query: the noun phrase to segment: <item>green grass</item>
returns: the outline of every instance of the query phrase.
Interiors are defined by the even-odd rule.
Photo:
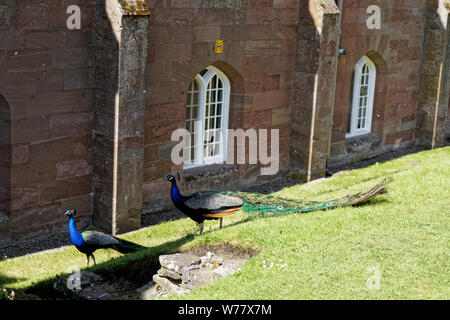
[[[346,173],[334,178],[284,189],[277,193],[285,197],[316,200],[322,200],[340,196],[366,188],[388,175],[395,179],[388,187],[388,193],[379,196],[369,203],[355,207],[245,221],[246,215],[242,212],[226,220],[227,227],[216,231],[217,223],[206,223],[206,230],[211,227],[215,230],[201,236],[190,236],[196,224],[187,219],[163,223],[128,234],[123,237],[152,248],[145,251],[124,256],[110,250],[96,253],[98,265],[92,270],[102,272],[117,268],[126,269],[129,265],[148,262],[160,253],[206,244],[230,243],[244,248],[257,247],[261,250],[234,275],[198,289],[183,297],[171,297],[175,299],[450,299],[449,249],[450,195],[450,147],[410,155],[391,161]],[[85,267],[85,257],[71,246],[60,250],[31,255],[0,261],[0,277],[9,287],[26,288],[64,273],[70,272],[70,267]],[[374,278],[375,269],[379,272],[379,288],[368,289],[368,279]],[[267,266],[274,261],[273,269],[264,268],[264,260]]]

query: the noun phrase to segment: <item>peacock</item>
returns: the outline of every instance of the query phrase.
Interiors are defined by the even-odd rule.
[[[111,235],[96,231],[90,231],[78,232],[75,223],[76,209],[71,210],[67,210],[65,214],[69,219],[69,231],[72,244],[81,252],[85,254],[87,258],[87,267],[89,267],[90,257],[92,257],[95,265],[96,265],[95,257],[92,253],[98,249],[102,249],[111,248],[121,253],[129,253],[145,249],[147,248],[131,242],[117,238]]]
[[[171,198],[175,206],[183,213],[199,224],[201,234],[203,230],[203,222],[207,219],[220,219],[220,228],[222,228],[222,223],[223,217],[228,216],[241,209],[253,218],[259,216],[270,216],[329,209],[340,207],[357,205],[363,203],[379,194],[386,192],[385,186],[393,180],[388,176],[379,183],[367,190],[340,198],[326,201],[307,201],[288,199],[265,194],[235,191],[202,191],[194,193],[188,196],[183,196],[180,192],[174,175],[168,175],[165,179],[172,183],[171,190]]]
[[[220,219],[220,229],[223,225],[223,217],[231,215],[240,209],[241,209],[244,203],[238,196],[226,195],[219,192],[200,192],[194,193],[188,196],[183,196],[180,192],[174,175],[170,174],[166,178],[167,181],[171,182],[171,199],[176,208],[193,220],[198,223],[201,235],[203,233],[204,223],[205,220]]]

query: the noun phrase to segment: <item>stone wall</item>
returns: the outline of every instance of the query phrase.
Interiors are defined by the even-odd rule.
[[[91,190],[92,158],[93,93],[91,79],[93,61],[92,48],[92,32],[94,13],[94,0],[55,1],[47,0],[0,0],[0,94],[9,105],[12,131],[11,142],[12,157],[10,162],[11,174],[11,196],[10,217],[11,235],[13,239],[44,234],[58,230],[66,221],[63,213],[66,208],[77,207],[80,213],[81,225],[91,210],[91,202],[89,194]],[[78,4],[82,10],[82,29],[70,31],[66,28],[67,7],[72,4]]]
[[[333,1],[326,0],[316,1],[311,0],[302,2],[299,11],[299,15],[294,86],[292,93],[291,108],[291,124],[289,169],[294,172],[297,177],[304,181],[309,181],[325,176],[326,162],[329,156],[330,135],[334,105],[335,83],[339,42],[339,10]]]
[[[346,50],[346,55],[339,56],[339,60],[334,113],[330,165],[384,152],[412,142],[414,138],[415,122],[415,116],[420,85],[421,66],[423,51],[423,36],[425,24],[424,14],[426,0],[403,1],[357,0],[343,0],[341,47]],[[354,66],[363,55],[369,56],[375,64],[377,69],[377,78],[375,88],[374,112],[372,119],[372,137],[368,140],[379,141],[371,146],[366,152],[356,154],[351,150],[361,150],[354,147],[360,142],[345,138],[347,128],[348,114],[350,110],[351,80]],[[366,21],[369,16],[366,11],[369,6],[375,4],[381,8],[381,29],[375,29],[371,30],[367,28]]]
[[[141,5],[137,11],[136,2],[126,1],[108,0],[97,2],[96,34],[95,118],[94,135],[94,174],[93,185],[94,195],[93,224],[113,234],[126,232],[138,229],[141,225],[144,146],[146,64],[148,35],[147,31],[149,10]]]
[[[445,131],[446,132],[445,134],[447,141],[450,140],[450,99],[449,97],[449,102],[447,114],[446,126],[444,127],[446,128]]]
[[[11,181],[11,169],[10,171],[11,163],[11,114],[9,106],[4,97],[0,95],[0,245],[3,243],[8,241],[10,236],[9,223],[11,191],[10,185]]]
[[[174,143],[170,141],[172,130],[185,127],[185,110],[187,90],[195,75],[210,65],[216,66],[226,74],[232,84],[229,128],[255,128],[280,129],[280,172],[287,171],[290,112],[290,91],[293,85],[297,31],[298,1],[289,0],[281,1],[266,0],[200,1],[173,1],[150,1],[149,49],[147,82],[147,109],[145,135],[144,198],[146,205],[146,212],[156,211],[170,207],[169,196],[170,185],[160,180],[169,173],[182,172],[182,168],[173,165],[170,156],[171,149]],[[220,174],[211,174],[209,178],[196,179],[182,182],[185,191],[193,191],[202,188],[231,188],[258,183],[263,177],[259,176],[259,165],[240,165]],[[224,54],[215,54],[214,48],[215,40],[224,40]]]
[[[5,99],[0,95],[0,210],[6,213],[10,213],[10,182],[11,178],[10,175],[11,153],[11,120],[10,118],[11,114],[10,110],[9,105]]]
[[[426,21],[426,26],[424,34],[424,50],[421,74],[421,88],[418,101],[418,107],[416,117],[416,135],[419,143],[430,148],[441,147],[444,145],[445,125],[447,118],[450,90],[450,39],[449,20],[450,0],[428,0],[424,13]]]
[[[26,0],[0,0],[0,210],[2,214],[1,233],[16,239],[51,233],[65,227],[64,209],[77,207],[80,227],[93,219],[94,224],[113,233],[119,233],[140,227],[140,212],[148,213],[170,208],[169,184],[161,180],[165,175],[179,171],[184,177],[181,184],[183,191],[248,187],[274,178],[260,175],[260,165],[211,166],[184,172],[169,159],[174,142],[170,142],[172,130],[185,127],[185,108],[188,88],[197,73],[212,65],[224,72],[232,83],[229,128],[280,129],[280,175],[292,169],[304,181],[324,176],[326,166],[376,154],[420,140],[432,146],[441,146],[448,111],[450,54],[444,0],[352,0],[338,1],[342,6],[342,15],[333,0],[148,0],[152,15],[141,19],[143,0]],[[354,64],[364,55],[369,56],[378,68],[372,134],[354,141],[345,138],[350,100],[350,83]],[[367,6],[377,4],[382,10],[381,30],[369,30],[366,25]],[[67,7],[74,4],[82,9],[82,30],[67,30]],[[224,52],[218,55],[214,52],[215,40],[224,40]],[[104,10],[107,3],[122,7],[120,14]],[[338,46],[348,53],[338,57]]]

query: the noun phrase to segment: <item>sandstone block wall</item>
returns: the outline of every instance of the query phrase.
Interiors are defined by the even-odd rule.
[[[210,65],[216,66],[227,75],[231,83],[231,96],[229,128],[280,129],[280,167],[282,172],[287,170],[290,114],[290,99],[295,66],[298,10],[298,1],[247,0],[249,1],[166,1],[150,2],[149,47],[147,72],[147,99],[145,137],[144,191],[143,196],[147,212],[170,207],[169,194],[169,184],[160,181],[168,172],[182,172],[182,168],[174,166],[170,158],[170,152],[173,144],[170,140],[172,131],[177,128],[184,127],[187,90],[195,75]],[[208,178],[182,183],[186,191],[193,191],[202,188],[231,188],[260,181],[258,165],[240,165],[227,173]],[[218,54],[214,52],[215,40],[224,40],[224,54]]]
[[[335,106],[334,112],[330,163],[346,160],[351,152],[345,137],[350,106],[351,88],[351,79],[354,66],[363,55],[367,55],[375,63],[377,70],[376,90],[372,126],[372,134],[382,142],[372,152],[380,153],[390,148],[396,148],[414,139],[415,117],[420,86],[420,79],[423,49],[423,37],[425,24],[424,13],[426,0],[406,1],[390,1],[343,0],[341,47],[347,51],[346,55],[340,56],[337,76]],[[375,4],[381,8],[381,29],[368,30],[366,22],[369,16],[366,11],[369,6]]]
[[[80,227],[90,222],[113,233],[123,232],[140,227],[139,212],[148,213],[170,208],[169,184],[161,180],[166,174],[179,172],[184,176],[182,187],[184,192],[206,189],[240,188],[270,180],[274,176],[260,176],[260,165],[218,166],[184,172],[169,159],[174,142],[170,141],[172,131],[185,126],[185,107],[188,88],[195,75],[211,64],[222,70],[231,81],[231,94],[229,128],[280,129],[280,174],[292,170],[304,181],[324,176],[327,166],[379,153],[419,141],[429,146],[442,146],[445,130],[450,133],[450,115],[448,111],[450,54],[447,28],[448,0],[343,0],[176,0],[146,1],[151,11],[151,16],[123,21],[117,14],[107,15],[104,4],[125,5],[125,16],[142,16],[143,0],[0,0],[0,209],[1,213],[0,242],[52,233],[65,228],[64,209],[77,207]],[[353,67],[363,54],[369,56],[377,66],[377,75],[372,134],[356,142],[345,138],[350,104],[350,84]],[[66,25],[68,5],[79,5],[82,15],[82,30],[68,30]],[[382,9],[381,30],[369,30],[366,25],[367,7],[374,4]],[[216,54],[213,48],[216,40],[224,40],[224,53]],[[338,47],[344,48],[348,54],[338,56]]]
[[[80,214],[80,224],[85,223],[84,219],[91,211],[92,149],[93,106],[94,106],[92,79],[93,62],[92,31],[95,13],[93,0],[56,1],[44,0],[1,0],[0,5],[0,94],[9,105],[11,133],[10,142],[10,178],[5,177],[3,169],[1,174],[2,184],[8,178],[11,189],[9,211],[11,234],[12,239],[39,235],[59,230],[65,221],[64,212],[66,208],[77,207]],[[67,7],[72,4],[78,4],[82,10],[82,30],[68,30],[66,26]]]

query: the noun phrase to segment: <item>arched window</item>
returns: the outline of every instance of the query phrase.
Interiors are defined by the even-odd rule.
[[[374,64],[367,56],[363,56],[355,66],[352,78],[352,84],[351,107],[349,115],[349,120],[347,130],[347,137],[355,136],[370,133],[371,129],[376,77],[376,68]]]
[[[223,163],[226,159],[226,131],[228,127],[229,102],[230,98],[230,83],[225,74],[213,66],[209,66],[195,77],[189,88],[187,96],[186,113],[186,129],[189,131],[191,139],[185,147],[184,154],[184,168],[208,164]]]

